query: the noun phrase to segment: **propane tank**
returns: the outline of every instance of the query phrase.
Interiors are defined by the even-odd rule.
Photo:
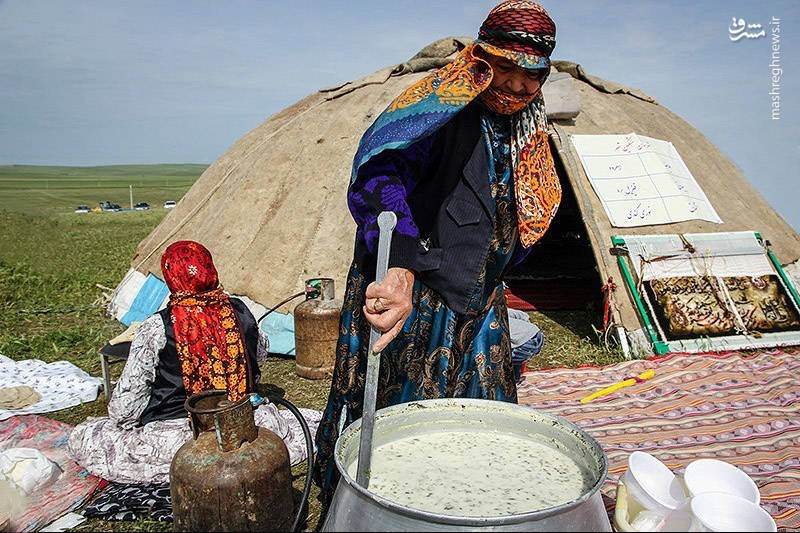
[[[294,310],[295,328],[295,344],[296,374],[302,377],[312,379],[321,379],[332,375],[335,361],[341,307],[341,303],[335,299],[334,280],[329,278],[317,278],[306,280],[306,300],[297,305]]]
[[[173,501],[174,531],[287,531],[291,528],[293,504],[289,454],[283,440],[271,431],[256,426],[250,395],[235,403],[228,401],[226,391],[214,390],[193,395],[186,399],[185,407],[189,414],[193,438],[182,446],[173,458],[170,470],[170,490]]]

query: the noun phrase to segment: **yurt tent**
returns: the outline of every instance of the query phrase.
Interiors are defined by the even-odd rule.
[[[564,189],[564,203],[551,232],[511,279],[512,286],[523,287],[525,281],[547,280],[550,288],[574,282],[562,273],[570,271],[593,287],[599,300],[604,285],[612,324],[631,336],[645,332],[644,343],[653,346],[655,328],[648,322],[634,268],[629,259],[620,260],[628,251],[623,240],[612,241],[612,236],[679,236],[711,233],[758,232],[784,264],[800,258],[800,237],[745,180],[738,168],[694,127],[646,94],[587,74],[579,64],[557,60],[543,92],[552,127],[551,145]],[[468,41],[451,37],[429,45],[407,63],[375,72],[366,78],[314,93],[273,116],[241,138],[201,176],[165,219],[140,243],[132,263],[132,276],[143,279],[148,272],[160,276],[159,256],[170,242],[182,239],[198,240],[212,251],[225,289],[270,306],[302,288],[305,279],[322,276],[335,278],[340,296],[352,254],[355,226],[345,204],[352,159],[362,133],[397,94],[443,64]],[[723,223],[694,220],[668,224],[621,228],[613,228],[570,140],[572,135],[625,134],[631,132],[672,143]],[[757,339],[749,337],[744,346],[757,346]],[[776,343],[793,343],[791,334]]]

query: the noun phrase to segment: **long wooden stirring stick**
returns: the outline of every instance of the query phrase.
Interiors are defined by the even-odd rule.
[[[368,357],[364,396],[356,480],[358,484],[368,489],[369,483],[376,404],[376,400],[380,361],[380,354],[373,353],[373,346],[382,333],[373,325],[370,332]],[[387,272],[392,235],[397,223],[397,218],[394,212],[384,211],[378,216],[379,236],[377,251],[376,282],[380,283],[384,278]]]

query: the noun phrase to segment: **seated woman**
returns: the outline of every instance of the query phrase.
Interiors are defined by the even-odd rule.
[[[220,285],[210,252],[199,243],[179,240],[166,249],[161,262],[164,279],[171,292],[168,307],[147,318],[136,332],[124,370],[109,402],[107,418],[90,418],[74,428],[69,439],[69,449],[73,459],[94,475],[119,483],[162,483],[168,481],[170,463],[178,448],[192,436],[184,403],[188,395],[214,389],[227,389],[229,398],[235,402],[254,390],[260,377],[257,362],[266,357],[268,346],[265,338],[259,339],[258,323],[241,300],[227,296]],[[299,424],[290,413],[269,404],[258,408],[255,413],[256,424],[276,432],[287,445],[293,465],[306,457],[305,441]],[[301,409],[314,434],[320,417],[320,412]]]
[[[511,356],[512,366],[515,382],[519,385],[522,381],[522,376],[523,368],[530,359],[540,353],[544,344],[542,332],[539,327],[535,324],[531,322],[531,318],[526,312],[516,309],[508,308],[509,329],[511,346],[512,350]]]

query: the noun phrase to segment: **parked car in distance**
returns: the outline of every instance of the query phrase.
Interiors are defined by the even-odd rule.
[[[141,202],[136,204],[135,203],[134,209],[137,210],[143,211],[144,210],[149,210],[149,204],[145,202]]]
[[[164,201],[163,208],[166,209],[171,209],[175,207],[176,206],[176,202],[174,201],[166,201],[165,203]]]
[[[74,213],[89,213],[91,208],[87,205],[80,205],[75,209]]]
[[[113,212],[117,212],[121,210],[121,208],[119,204],[117,204],[105,201],[106,202],[100,202],[100,208],[104,211]]]

